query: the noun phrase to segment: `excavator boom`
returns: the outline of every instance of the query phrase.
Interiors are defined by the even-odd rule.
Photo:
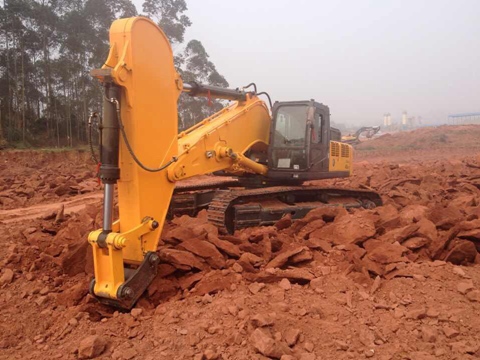
[[[101,301],[127,308],[131,307],[155,276],[159,257],[155,254],[159,236],[165,220],[174,189],[175,181],[196,175],[210,173],[220,170],[266,174],[267,167],[245,157],[243,153],[255,143],[267,147],[270,122],[270,116],[265,103],[252,94],[239,91],[189,84],[185,86],[174,68],[172,50],[166,37],[159,27],[145,17],[115,20],[110,30],[110,53],[102,69],[92,71],[92,75],[100,80],[104,88],[104,105],[100,177],[105,186],[103,228],[89,234],[89,242],[93,245],[95,277],[90,289]],[[182,91],[195,95],[240,100],[185,132],[178,134],[177,125],[177,99]],[[113,223],[113,190],[116,183],[118,188],[119,219]]]

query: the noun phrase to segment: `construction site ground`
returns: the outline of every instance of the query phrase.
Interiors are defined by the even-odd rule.
[[[195,218],[181,216],[168,223],[163,231],[158,251],[161,261],[158,276],[131,312],[120,312],[100,304],[87,293],[93,274],[91,250],[86,240],[87,232],[101,227],[101,188],[95,178],[95,167],[87,152],[3,151],[0,156],[0,358],[5,359],[271,359],[469,359],[480,358],[480,226],[480,125],[421,128],[417,131],[385,135],[358,145],[355,155],[354,177],[314,183],[328,186],[373,189],[382,195],[384,206],[370,210],[347,211],[337,208],[314,209],[305,219],[292,223],[287,216],[274,226],[245,229],[231,236],[220,235],[202,212]]]

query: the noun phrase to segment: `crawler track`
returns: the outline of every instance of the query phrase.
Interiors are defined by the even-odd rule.
[[[290,187],[272,187],[256,189],[230,190],[217,191],[208,208],[208,219],[224,233],[232,233],[236,230],[248,227],[264,225],[271,225],[287,214],[291,214],[293,221],[302,218],[311,210],[318,207],[335,206],[342,206],[348,208],[370,208],[383,205],[380,195],[372,191],[351,189],[328,188],[313,186],[292,186]]]

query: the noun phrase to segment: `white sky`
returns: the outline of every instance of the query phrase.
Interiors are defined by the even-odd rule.
[[[340,0],[336,1],[312,0],[187,0],[189,16],[193,24],[187,32],[187,39],[195,38],[202,42],[220,73],[224,75],[232,88],[256,82],[260,91],[268,91],[275,101],[313,99],[330,106],[333,121],[358,125],[383,123],[383,113],[390,112],[394,121],[399,121],[404,110],[411,116],[422,116],[425,123],[444,123],[449,113],[480,111],[480,0]],[[142,0],[133,0],[140,12]]]

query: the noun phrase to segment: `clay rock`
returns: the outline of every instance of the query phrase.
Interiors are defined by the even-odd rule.
[[[480,290],[473,290],[466,294],[466,296],[470,301],[475,302],[480,302]]]
[[[467,239],[475,241],[480,241],[480,219],[476,219],[478,220],[469,221],[465,221],[459,224],[460,231],[456,236],[463,239]]]
[[[322,228],[315,231],[310,234],[310,237],[320,239],[336,245],[357,244],[361,244],[366,240],[374,236],[376,232],[374,221],[370,213],[363,211],[352,215],[352,214],[345,215],[335,219],[333,223],[327,225]]]
[[[177,243],[180,241],[187,241],[196,237],[194,233],[190,228],[182,226],[178,226],[168,231],[162,238],[168,242],[173,243]]]
[[[451,249],[445,257],[445,261],[451,262],[456,265],[460,265],[474,262],[477,255],[476,245],[472,242],[467,240],[459,240],[451,244]]]
[[[68,286],[64,285],[64,291],[58,294],[56,300],[58,304],[66,306],[74,306],[79,304],[82,300],[88,293],[89,285],[89,281],[86,277],[84,279],[74,284],[73,286],[71,285]]]
[[[55,223],[59,223],[63,221],[64,219],[64,205],[63,203],[57,211],[56,217],[55,219]]]
[[[289,262],[296,265],[301,263],[305,263],[310,261],[313,260],[313,253],[307,249],[303,249],[301,252],[293,256],[289,259]]]
[[[241,275],[233,273],[226,275],[222,274],[219,270],[212,274],[213,275],[203,277],[195,286],[196,294],[201,296],[207,294],[213,294],[228,288],[234,283],[238,283],[238,280],[241,279]]]
[[[181,270],[190,270],[194,268],[201,270],[203,270],[206,268],[202,261],[193,254],[189,252],[173,249],[161,249],[158,253],[161,260],[170,264]]]
[[[257,314],[253,316],[250,320],[252,324],[255,328],[271,326],[273,325],[275,321],[276,315],[275,313],[271,313],[269,314]]]
[[[422,247],[430,243],[430,240],[427,239],[423,237],[412,237],[407,240],[403,242],[402,241],[402,246],[406,247],[407,249],[414,250],[420,249]]]
[[[374,274],[375,275],[379,276],[383,276],[385,272],[385,266],[375,261],[373,261],[367,256],[364,257],[364,258],[359,261],[360,265],[364,268],[369,272]]]
[[[265,356],[276,359],[280,359],[283,355],[287,355],[291,354],[290,349],[286,346],[280,343],[277,343],[270,335],[258,328],[250,335],[250,342],[256,351]]]
[[[418,221],[416,225],[420,227],[419,228],[414,234],[415,236],[419,236],[424,237],[432,241],[436,240],[438,236],[438,233],[435,224],[429,220],[425,218],[423,218],[419,221]]]
[[[192,228],[192,230],[196,237],[206,234],[210,234],[218,236],[218,228],[214,225],[210,223],[205,223],[207,224],[201,224],[196,226]]]
[[[178,280],[179,284],[182,289],[182,290],[189,289],[192,287],[197,283],[205,276],[204,272],[198,272],[200,273],[195,273],[191,275],[187,276],[180,277]]]
[[[468,281],[461,282],[457,284],[457,291],[464,295],[471,290],[474,289],[474,285],[472,280],[468,280]]]
[[[326,253],[330,252],[332,249],[332,248],[331,244],[324,240],[314,238],[310,238],[310,239],[306,241],[306,245],[311,249],[318,249]]]
[[[379,238],[382,242],[393,243],[397,242],[401,243],[414,235],[414,234],[420,227],[420,225],[416,224],[412,224],[404,227],[395,229],[387,232],[380,237]]]
[[[235,236],[229,235],[220,235],[217,237],[221,240],[227,241],[237,246],[242,244],[246,242],[246,240],[240,238]]]
[[[54,190],[56,191],[54,191],[57,196],[63,196],[69,194],[71,190],[69,185],[61,185]]]
[[[272,260],[266,265],[266,268],[279,268],[283,266],[288,262],[289,258],[290,258],[304,251],[308,251],[308,248],[303,246],[297,246],[292,249],[284,251],[279,254]]]
[[[269,271],[263,271],[253,276],[252,281],[263,282],[268,283],[277,282],[285,278],[292,282],[307,283],[314,279],[315,275],[306,268],[291,268],[283,270],[277,268],[275,269],[269,269]]]
[[[197,217],[193,218],[187,215],[183,215],[179,217],[175,217],[172,221],[173,224],[184,227],[189,228],[193,228],[199,225],[204,224],[208,222],[206,216],[202,216],[201,217],[202,213],[201,211],[197,216]]]
[[[102,337],[96,335],[92,335],[83,339],[80,343],[78,351],[78,359],[92,359],[97,357],[102,354],[105,350],[107,343]]]
[[[308,282],[314,279],[315,275],[307,269],[301,268],[290,268],[292,269],[281,270],[277,270],[277,275],[281,278],[286,278],[294,282]]]
[[[249,237],[248,238],[249,241],[253,243],[257,243],[261,241],[262,241],[265,236],[271,237],[275,237],[276,235],[277,229],[273,226],[265,226],[267,227],[263,227],[252,229]]]
[[[289,280],[285,278],[281,280],[278,285],[279,285],[280,288],[287,291],[291,289],[291,284]]]
[[[455,199],[451,202],[451,205],[458,208],[465,208],[470,207],[477,206],[478,202],[477,197],[473,195],[465,195],[459,197]]]
[[[379,215],[379,219],[377,221],[375,225],[380,228],[389,229],[398,227],[401,223],[401,219],[397,209],[391,204],[387,204],[387,205],[379,207],[375,209],[375,213]]]
[[[206,261],[212,268],[216,269],[220,269],[224,268],[226,264],[223,256],[212,243],[196,238],[188,241],[184,241],[177,246],[180,248],[189,251],[194,254],[206,260]]]
[[[212,234],[208,234],[207,241],[208,241],[214,245],[221,251],[228,255],[228,256],[236,259],[240,258],[241,253],[239,247],[235,245],[228,241],[219,239],[216,235]]]
[[[250,292],[255,295],[256,294],[260,292],[264,287],[265,289],[265,284],[260,282],[254,282],[248,286]]]
[[[421,305],[417,305],[417,306],[412,308],[407,311],[405,315],[407,319],[422,319],[426,317],[427,315],[427,310],[425,306]]]
[[[318,219],[308,223],[303,227],[300,230],[296,236],[300,239],[308,239],[310,234],[316,230],[321,228],[327,223],[322,219]]]
[[[437,329],[431,326],[430,326],[425,325],[421,327],[422,339],[427,342],[435,343],[437,341],[438,333]]]
[[[87,251],[92,252],[91,246],[88,242],[83,239],[74,244],[69,245],[67,253],[62,257],[61,262],[61,267],[64,273],[70,276],[74,276],[81,273],[85,272],[87,260]]]
[[[300,330],[294,328],[290,328],[285,331],[284,336],[286,342],[288,346],[292,347],[296,344],[299,339],[300,334]]]
[[[376,246],[370,246],[367,250],[367,257],[371,260],[381,264],[388,264],[407,260],[403,256],[408,250],[408,249],[398,244],[380,243],[376,243]]]
[[[416,204],[412,205],[409,205],[402,209],[400,213],[400,217],[402,221],[406,224],[419,221],[425,217],[428,211],[428,207]]]
[[[177,281],[168,279],[160,278],[157,276],[149,286],[147,290],[148,292],[148,297],[151,302],[157,304],[170,298],[176,295],[178,291],[180,286]]]
[[[324,220],[326,222],[331,222],[340,217],[349,214],[345,208],[336,206],[325,206],[327,207],[322,207],[311,210],[302,220],[306,223],[309,223],[315,220],[320,219]]]
[[[435,224],[437,228],[444,230],[448,230],[461,221],[465,217],[462,213],[458,208],[451,205],[445,207],[439,204],[433,207],[425,216]]]
[[[6,268],[5,269],[1,277],[0,278],[0,287],[1,285],[10,284],[13,280],[14,276],[14,272],[10,269]]]
[[[328,206],[322,207],[311,210],[303,219],[298,220],[293,224],[289,230],[290,235],[297,233],[306,225],[318,220],[322,220],[324,222],[331,222],[340,217],[348,214],[347,210],[343,207]],[[323,225],[322,221],[315,224],[321,224]],[[315,225],[317,228],[319,226]]]
[[[456,337],[461,333],[455,329],[447,325],[446,324],[443,328],[443,331],[446,337],[448,338],[452,338]]]
[[[364,258],[362,257],[366,254],[366,250],[363,248],[354,244],[347,244],[344,249],[347,253],[346,254],[347,257],[352,263],[354,258],[359,259]],[[368,242],[369,241],[371,240],[366,241]]]
[[[247,252],[246,252],[241,255],[241,256],[238,262],[242,267],[245,271],[252,272],[254,272],[256,267],[257,268],[259,267],[264,263],[264,259],[251,253]]]
[[[291,214],[287,214],[287,215],[283,217],[279,220],[276,222],[274,226],[279,230],[282,230],[287,228],[291,226],[292,224]]]

